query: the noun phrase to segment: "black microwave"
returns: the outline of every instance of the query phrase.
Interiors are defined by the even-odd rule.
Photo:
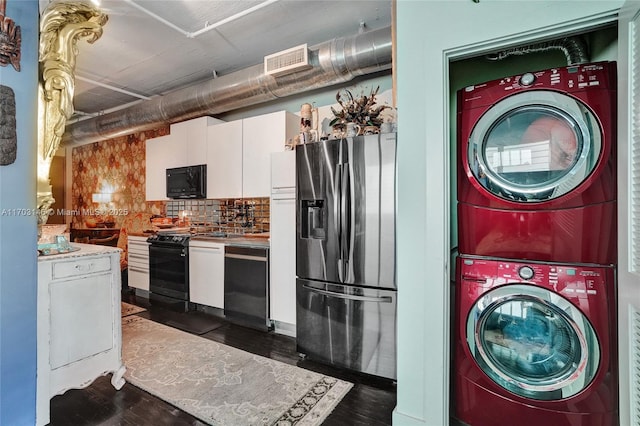
[[[206,164],[166,169],[166,197],[174,199],[181,199],[186,198],[199,199],[206,198],[206,183],[207,179],[206,172]]]

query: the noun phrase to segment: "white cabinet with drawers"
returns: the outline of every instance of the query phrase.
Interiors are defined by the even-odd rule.
[[[49,423],[50,398],[73,388],[83,388],[89,385],[98,377],[109,373],[113,374],[111,383],[118,390],[125,384],[123,377],[125,370],[121,357],[121,310],[120,249],[106,246],[83,244],[73,244],[81,250],[71,253],[40,257],[38,263],[37,374],[36,423],[40,425]]]
[[[149,244],[146,236],[136,236],[128,235],[127,263],[128,285],[130,287],[147,291],[149,290]]]

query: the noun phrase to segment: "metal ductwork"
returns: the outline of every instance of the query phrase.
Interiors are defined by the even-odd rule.
[[[93,142],[156,128],[163,124],[169,124],[208,115],[213,115],[260,103],[349,81],[358,76],[390,69],[392,65],[392,45],[391,28],[387,27],[347,37],[335,39],[310,47],[309,60],[312,68],[278,77],[264,74],[263,64],[257,65],[148,100],[124,109],[68,125],[62,140],[63,144],[76,144]]]
[[[548,51],[553,50],[561,50],[566,57],[568,65],[587,63],[590,59],[586,42],[580,37],[568,37],[561,39],[508,49],[492,54],[484,56],[489,60],[494,61],[502,60],[509,56],[518,55],[525,55],[531,53]]]

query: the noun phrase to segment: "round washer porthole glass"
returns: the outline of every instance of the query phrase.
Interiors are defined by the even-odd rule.
[[[575,166],[582,147],[582,138],[575,123],[568,117],[548,107],[524,107],[506,114],[498,120],[485,136],[484,149],[482,154],[485,165],[490,174],[513,186],[520,187],[543,187],[559,179]]]
[[[539,400],[559,400],[579,393],[591,382],[597,373],[600,361],[600,347],[593,328],[586,317],[569,301],[547,290],[537,286],[515,284],[498,287],[478,299],[467,317],[467,343],[473,357],[482,371],[492,380],[503,388],[519,396]]]
[[[485,316],[479,339],[492,363],[508,376],[519,382],[528,383],[533,385],[563,379],[570,375],[583,356],[579,339],[577,335],[565,318],[547,307],[528,300],[513,300],[498,306]]]

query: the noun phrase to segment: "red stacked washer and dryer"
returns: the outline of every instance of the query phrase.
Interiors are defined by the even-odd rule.
[[[453,417],[464,424],[480,426],[555,424],[560,425],[605,426],[618,424],[617,334],[616,315],[616,158],[615,153],[616,67],[614,62],[599,62],[527,73],[461,89],[458,93],[458,256],[456,267],[453,385]]]

